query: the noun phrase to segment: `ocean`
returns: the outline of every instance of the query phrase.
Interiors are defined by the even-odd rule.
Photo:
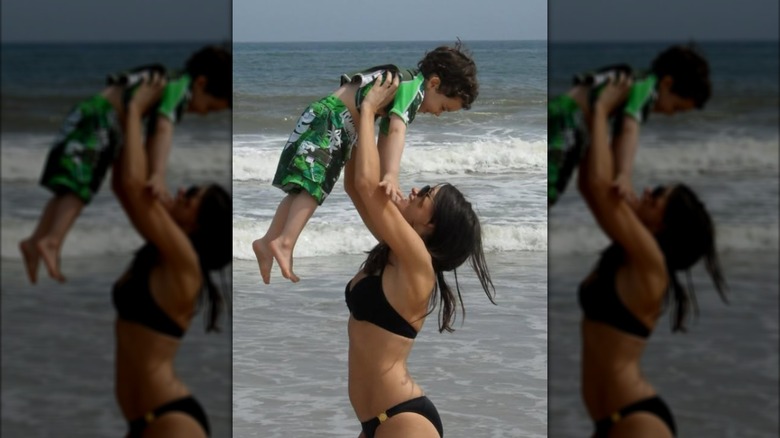
[[[68,282],[62,286],[49,279],[43,266],[39,270],[37,287],[28,284],[17,243],[31,233],[51,193],[37,184],[50,146],[71,106],[103,89],[107,74],[154,62],[180,69],[189,55],[206,43],[114,43],[110,44],[2,44],[2,123],[0,224],[2,228],[0,267],[2,271],[2,435],[35,437],[64,436],[100,437],[123,434],[126,428],[113,396],[113,323],[115,312],[111,305],[111,285],[127,266],[133,253],[142,243],[110,191],[110,173],[92,203],[86,207],[66,240],[62,252],[62,268]],[[230,318],[222,321],[223,333],[206,336],[198,316],[183,343],[176,369],[207,410],[215,436],[230,436]],[[230,112],[203,117],[187,113],[175,130],[168,174],[170,190],[196,183],[216,182],[230,188]],[[229,284],[230,268],[224,270]]]
[[[466,266],[459,271],[467,310],[465,323],[452,334],[438,334],[432,319],[421,333],[409,363],[410,372],[440,410],[448,436],[501,437],[541,437],[547,434],[546,293],[547,265],[546,150],[547,49],[544,41],[466,42],[478,66],[480,94],[472,109],[435,117],[420,114],[408,128],[399,181],[403,190],[446,181],[456,185],[475,206],[483,225],[485,250],[497,293],[497,307],[490,304]],[[274,267],[271,285],[262,284],[250,243],[264,234],[284,193],[270,185],[283,146],[305,106],[338,88],[340,74],[386,63],[413,67],[428,51],[446,42],[378,42],[366,43],[235,43],[233,148],[234,237],[234,437],[277,437],[293,435],[344,436],[358,433],[360,426],[348,402],[346,382],[346,325],[348,314],[343,297],[344,285],[357,272],[365,252],[375,244],[339,183],[315,214],[298,241],[295,253],[295,272],[303,279],[296,285],[287,282]]]
[[[667,315],[658,323],[642,362],[644,372],[675,414],[680,436],[737,437],[769,437],[778,435],[778,279],[777,275],[778,221],[778,43],[774,42],[702,42],[698,45],[711,64],[713,95],[704,110],[669,116],[653,113],[642,127],[634,170],[634,185],[637,190],[665,183],[684,182],[696,191],[709,210],[716,225],[717,245],[730,289],[730,305],[722,304],[701,265],[691,270],[702,312],[696,323],[689,323],[689,333],[671,335]],[[579,394],[579,323],[581,315],[576,296],[577,285],[587,275],[607,242],[572,184],[549,213],[549,240],[550,262],[549,291],[550,437],[580,436],[592,428]],[[624,61],[638,68],[648,68],[653,57],[671,43],[550,43],[550,94],[557,95],[568,89],[573,74]]]

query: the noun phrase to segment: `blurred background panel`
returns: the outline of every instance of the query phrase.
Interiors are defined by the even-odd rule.
[[[698,193],[712,215],[717,229],[717,244],[725,274],[731,288],[731,305],[723,305],[701,265],[692,270],[701,315],[689,324],[688,334],[671,334],[668,311],[657,324],[642,360],[643,372],[671,408],[677,422],[679,436],[736,437],[778,436],[778,2],[770,0],[700,2],[696,1],[597,1],[549,0],[549,92],[551,97],[567,92],[574,74],[616,63],[627,63],[638,69],[647,69],[656,55],[670,45],[695,42],[710,64],[713,94],[704,109],[670,117],[655,112],[641,128],[634,170],[634,186],[637,191],[660,183],[685,182]],[[579,376],[581,310],[577,303],[577,286],[591,270],[608,241],[596,225],[573,183],[549,213],[550,437],[585,436],[593,427],[581,399]]]
[[[51,192],[37,185],[47,153],[71,106],[103,89],[107,74],[154,62],[179,70],[194,51],[207,44],[231,44],[231,1],[193,0],[118,2],[79,0],[66,3],[50,0],[3,0],[2,5],[1,95],[2,143],[0,165],[1,190],[2,348],[2,435],[37,437],[60,436],[106,437],[124,435],[127,426],[113,396],[114,312],[110,296],[112,284],[124,271],[142,240],[130,225],[110,189],[108,178],[75,224],[63,246],[62,267],[68,281],[63,286],[49,279],[41,265],[36,286],[29,285],[18,248],[19,241],[30,234]],[[204,325],[197,316],[182,345],[176,370],[205,407],[215,436],[230,436],[231,322],[222,320],[222,333],[206,335]],[[229,111],[203,117],[190,113],[175,128],[167,179],[170,189],[211,180],[230,188],[231,156],[231,119]],[[224,275],[228,288],[231,276],[229,267]]]

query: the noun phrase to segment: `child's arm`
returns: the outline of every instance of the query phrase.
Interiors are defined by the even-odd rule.
[[[636,197],[632,184],[633,166],[638,146],[639,124],[633,117],[623,115],[622,129],[618,135],[612,140],[612,148],[615,161],[615,178],[613,182],[613,188],[618,191],[619,195],[632,202]]]
[[[361,218],[369,231],[377,241],[382,240],[376,231],[362,199],[357,192],[355,184],[355,169],[354,160],[350,159],[346,163],[344,171],[344,184],[345,190],[352,201]]]
[[[145,183],[149,174],[147,165],[149,161],[143,146],[143,131],[141,123],[142,115],[146,113],[160,92],[165,79],[155,75],[151,79],[141,85],[128,106],[124,127],[125,143],[117,160],[112,178],[112,185],[122,206],[136,230],[147,240],[156,246],[160,253],[164,262],[169,265],[179,278],[173,280],[183,282],[183,290],[194,290],[202,280],[198,259],[189,238],[182,229],[172,218],[168,210],[159,199],[153,197],[145,190]]]
[[[389,117],[389,123],[387,135],[380,133],[378,139],[378,150],[380,158],[380,170],[382,178],[380,184],[381,187],[385,188],[386,193],[394,202],[403,197],[403,193],[400,188],[398,181],[400,169],[400,163],[405,144],[406,125],[400,117],[392,113]]]
[[[172,144],[174,125],[178,119],[180,111],[179,106],[184,103],[191,87],[191,81],[186,76],[170,80],[163,91],[160,101],[154,108],[149,116],[154,118],[155,126],[153,134],[147,140],[146,146],[148,158],[149,173],[146,187],[157,197],[164,200],[169,200],[170,196],[166,183],[166,175]]]
[[[156,198],[167,199],[170,195],[166,185],[166,172],[172,143],[173,131],[173,122],[168,118],[159,114],[152,116],[157,118],[154,134],[148,138],[146,146],[148,155],[149,174],[146,186]]]
[[[379,186],[384,188],[386,195],[396,202],[404,198],[398,183],[398,179],[400,168],[400,162],[404,147],[406,125],[400,117],[394,114],[389,117],[387,135],[380,131],[377,144],[380,160],[380,173],[382,177]],[[355,171],[354,160],[350,159],[346,164],[344,174],[344,182],[345,190],[348,194],[369,231],[377,240],[381,240],[367,212],[364,202],[357,194],[355,186]],[[358,126],[366,122],[358,121]]]

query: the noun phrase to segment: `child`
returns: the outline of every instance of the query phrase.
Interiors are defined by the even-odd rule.
[[[98,190],[121,145],[121,122],[126,104],[140,82],[151,76],[151,72],[165,72],[164,66],[152,65],[108,77],[107,86],[102,92],[76,105],[63,124],[61,131],[49,153],[40,183],[54,193],[44,210],[37,226],[32,235],[19,244],[31,283],[36,283],[38,261],[42,258],[51,277],[61,282],[65,280],[59,266],[60,249],[67,233],[84,207]],[[185,111],[205,114],[230,107],[232,95],[232,56],[227,50],[217,47],[206,47],[191,55],[182,74],[170,74],[161,99],[153,113],[147,114],[147,144],[150,173],[147,186],[156,196],[169,197],[165,184],[165,173],[172,140],[173,126]]]
[[[379,66],[355,74],[342,76],[341,87],[332,94],[310,105],[301,116],[294,131],[284,147],[273,183],[287,193],[278,208],[266,234],[252,243],[264,283],[270,283],[270,272],[274,259],[279,263],[282,275],[296,283],[299,279],[292,271],[292,256],[295,243],[310,217],[331,191],[350,156],[352,147],[356,144],[358,113],[361,102],[375,80],[389,71],[400,77],[401,81],[393,102],[385,108],[381,117],[378,145],[381,161],[382,185],[393,200],[402,197],[398,184],[399,168],[407,125],[413,121],[417,113],[430,113],[437,116],[443,112],[470,108],[478,93],[475,63],[458,42],[454,47],[441,46],[426,54],[415,69],[401,69],[392,65]],[[345,186],[347,193],[352,192],[352,182],[348,171]]]
[[[548,106],[548,207],[558,200],[589,143],[589,134],[586,129],[591,106],[607,81],[621,73],[633,76],[633,83],[625,103],[620,110],[612,114],[612,146],[616,161],[616,171],[614,186],[620,195],[635,198],[631,181],[633,161],[637,146],[640,124],[646,120],[650,111],[663,113],[670,115],[695,108],[702,109],[711,94],[708,63],[691,45],[670,47],[656,57],[649,72],[635,72],[627,65],[610,66],[592,74],[579,75],[574,78],[574,86],[568,93],[551,100]]]

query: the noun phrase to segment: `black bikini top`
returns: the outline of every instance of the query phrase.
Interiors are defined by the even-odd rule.
[[[149,285],[150,273],[157,259],[155,247],[147,246],[138,252],[132,263],[129,272],[114,284],[113,293],[113,303],[119,317],[124,320],[140,324],[158,332],[180,339],[184,333],[183,329],[159,307],[151,293]]]
[[[345,291],[345,299],[352,316],[357,320],[371,323],[393,333],[413,340],[417,335],[415,328],[396,311],[386,299],[382,286],[382,271],[379,275],[365,277],[358,281],[351,290],[348,282]]]
[[[602,322],[624,332],[643,338],[649,338],[650,330],[638,319],[629,310],[621,301],[615,286],[615,281],[617,270],[620,265],[622,257],[618,248],[614,247],[607,250],[600,260],[595,274],[581,284],[579,290],[579,303],[586,319]]]

